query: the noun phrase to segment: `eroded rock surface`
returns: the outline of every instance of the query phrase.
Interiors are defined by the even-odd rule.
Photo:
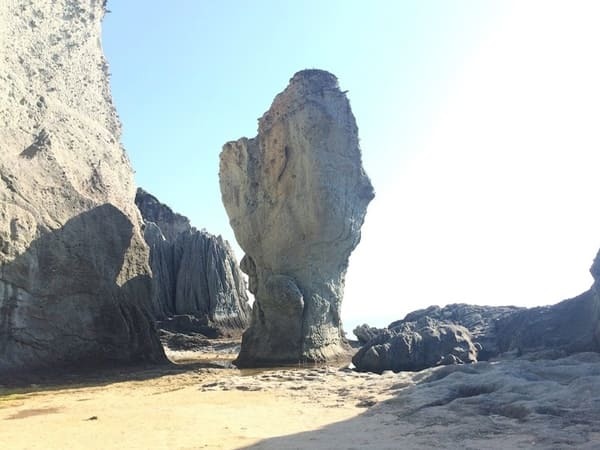
[[[153,276],[152,287],[152,297],[153,313],[157,319],[171,318],[163,323],[164,327],[173,331],[192,332],[199,332],[211,337],[221,329],[245,329],[249,323],[250,309],[246,292],[246,285],[232,250],[226,241],[204,231],[199,231],[192,227],[187,218],[174,212],[155,197],[139,188],[136,197],[136,203],[143,217],[145,225],[144,237],[150,248],[150,258]]]
[[[374,196],[371,184],[362,167],[356,122],[345,94],[340,91],[336,77],[326,71],[307,70],[296,73],[287,88],[276,97],[270,109],[259,120],[258,137],[251,139],[244,138],[224,145],[220,163],[220,183],[223,201],[238,242],[246,254],[241,263],[241,269],[249,275],[250,289],[255,295],[251,324],[244,336],[237,365],[244,366],[304,361],[320,361],[337,357],[346,351],[341,327],[340,312],[348,257],[359,241],[367,206]]]
[[[83,1],[57,0],[50,2],[0,2],[0,191],[0,372],[20,372],[36,368],[92,365],[117,361],[162,360],[164,355],[146,305],[150,290],[148,250],[139,231],[140,218],[133,201],[135,192],[131,167],[120,143],[120,125],[112,104],[108,82],[108,69],[100,44],[103,2],[92,0]]]

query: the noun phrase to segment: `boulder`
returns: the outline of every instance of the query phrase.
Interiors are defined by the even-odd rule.
[[[240,268],[249,275],[249,287],[255,298],[250,326],[243,336],[242,347],[236,362],[239,367],[330,360],[346,354],[347,350],[341,327],[340,312],[346,270],[349,256],[360,240],[360,230],[364,220],[367,206],[374,196],[373,188],[362,167],[357,125],[345,93],[340,91],[336,76],[322,70],[305,70],[295,74],[286,89],[276,97],[270,109],[259,119],[258,136],[252,139],[244,138],[224,145],[220,158],[220,184],[223,201],[237,240],[245,253]]]
[[[380,373],[386,370],[399,371],[417,371],[430,367],[441,365],[471,363],[477,361],[478,348],[473,344],[470,333],[465,327],[450,323],[442,322],[428,317],[424,317],[414,322],[405,322],[392,329],[381,332],[360,349],[353,358],[354,365],[361,371]]]
[[[479,349],[478,354],[478,360],[486,360],[500,353],[498,346],[498,340],[495,326],[498,320],[509,316],[516,312],[525,310],[525,308],[510,306],[490,306],[472,305],[461,303],[456,304],[451,304],[441,308],[438,306],[433,306],[407,314],[403,320],[393,322],[387,327],[394,330],[406,322],[412,322],[427,318],[450,324],[454,324],[462,326],[466,328]]]
[[[100,45],[103,2],[57,0],[50,2],[0,2],[0,9],[0,226],[0,373],[22,373],[28,370],[145,361],[164,361],[165,357],[149,313],[147,301],[150,291],[148,249],[141,235],[139,214],[134,204],[135,189],[132,170],[120,142],[120,126],[110,95],[107,64]]]
[[[386,331],[386,329],[383,329],[369,326],[368,324],[363,324],[356,327],[353,331],[354,334],[357,338],[360,345],[365,345],[374,338],[378,336]]]
[[[195,229],[186,217],[175,213],[169,207],[147,192],[138,188],[135,200],[144,220],[144,237],[150,248],[150,260],[152,271],[152,311],[156,319],[163,320],[159,325],[174,331],[186,332],[188,323],[195,323],[195,327],[202,327],[202,331],[194,330],[215,337],[225,329],[241,331],[248,326],[250,313],[246,291],[246,283],[240,270],[233,252],[228,243],[221,238]],[[182,328],[175,328],[178,323]],[[168,317],[172,320],[164,321]]]

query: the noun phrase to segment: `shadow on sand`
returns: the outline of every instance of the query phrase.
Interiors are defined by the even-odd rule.
[[[74,366],[70,368],[63,368],[59,369],[31,371],[21,375],[3,378],[0,387],[0,401],[4,395],[25,394],[36,392],[47,392],[74,388],[103,386],[119,382],[152,380],[164,377],[196,371],[200,369],[225,369],[227,365],[206,361],[200,361],[181,363],[167,362],[142,364],[138,363],[128,364],[120,364],[113,367],[88,367]]]
[[[315,449],[427,449],[436,448],[459,449],[567,448],[598,449],[600,440],[600,354],[587,352],[553,360],[532,360],[521,358],[464,365],[446,366],[413,373],[413,385],[391,385],[388,392],[393,396],[353,418],[310,431],[267,439],[245,448],[246,450]],[[300,412],[297,420],[303,420]]]

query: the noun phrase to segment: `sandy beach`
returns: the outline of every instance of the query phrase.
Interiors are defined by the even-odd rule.
[[[381,387],[393,384],[389,378],[382,384],[383,378],[372,375],[358,374],[332,367],[240,371],[235,368],[215,368],[214,357],[219,356],[218,363],[226,363],[232,355],[204,354],[192,361],[192,352],[176,354],[184,361],[180,366],[127,372],[98,379],[85,386],[41,387],[35,385],[4,392],[0,399],[0,432],[4,449],[99,449],[116,448],[139,449],[235,449],[255,445],[266,439],[317,429],[355,417],[377,402],[389,397]]]
[[[582,354],[552,361],[515,360],[433,368],[418,372],[357,373],[346,368],[331,366],[240,370],[230,367],[234,347],[221,346],[221,353],[186,353],[169,352],[171,358],[185,360],[171,366],[113,371],[84,378],[70,377],[70,385],[34,385],[0,390],[0,434],[3,448],[10,449],[409,449],[444,448],[479,449],[534,448],[569,448],[596,449],[600,446],[600,357],[596,354]]]

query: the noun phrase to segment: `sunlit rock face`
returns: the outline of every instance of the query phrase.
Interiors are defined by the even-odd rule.
[[[345,275],[349,256],[360,240],[360,230],[364,220],[367,206],[374,196],[373,188],[362,167],[356,122],[345,94],[340,90],[335,76],[322,70],[305,70],[294,75],[286,89],[276,97],[270,109],[259,120],[258,137],[251,139],[244,138],[225,144],[220,159],[220,183],[223,201],[238,242],[246,254],[241,263],[242,270],[248,274],[251,291],[255,298],[250,327],[243,336],[242,348],[237,360],[237,366],[252,366],[304,361],[320,361],[333,359],[346,353],[340,318]]]
[[[100,43],[104,2],[97,0],[57,0],[53,1],[0,1],[0,372],[21,371],[39,368],[92,365],[145,360],[162,361],[164,355],[147,310],[150,287],[148,251],[140,232],[140,218],[134,203],[135,188],[130,164],[120,144],[120,125],[112,104],[108,81],[108,69]]]

